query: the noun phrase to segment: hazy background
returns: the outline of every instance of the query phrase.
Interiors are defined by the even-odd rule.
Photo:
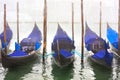
[[[5,2],[7,6],[7,18],[8,22],[15,22],[16,20],[16,3],[19,2],[20,12],[20,21],[23,22],[25,21],[28,22],[38,21],[39,22],[43,21],[43,12],[44,0],[0,0],[0,22],[4,21],[3,20],[3,6]],[[100,1],[102,1],[102,18],[103,22],[117,22],[118,8],[118,0],[83,0],[84,2],[84,6],[85,20],[89,21],[87,22],[92,22],[94,23],[99,22],[99,15]],[[81,0],[47,0],[48,12],[48,22],[61,22],[59,21],[65,22],[63,21],[70,22],[71,20],[71,5],[72,1],[74,3],[75,11],[75,20],[76,22],[80,22],[80,6]]]
[[[33,28],[34,24],[36,21],[41,31],[43,31],[43,14],[44,0],[0,0],[0,32],[4,31],[3,30],[3,7],[5,2],[7,6],[7,20],[9,24],[13,31],[13,43],[16,41],[16,10],[17,12],[16,7],[17,2],[19,2],[19,11],[20,31],[20,40],[22,40],[25,36],[26,38]],[[62,27],[70,36],[71,38],[71,14],[71,7],[72,1],[74,4],[74,10],[75,28],[75,35],[76,45],[80,45],[81,41],[81,4],[80,6],[81,0],[47,0],[48,22],[48,37],[49,46],[47,47],[50,47],[51,43],[56,32],[57,26],[58,21]],[[102,1],[102,37],[106,39],[106,23],[108,22],[112,28],[116,30],[117,32],[118,24],[117,26],[118,18],[118,0],[83,0],[84,2],[84,20],[87,21],[90,28],[98,34],[99,30],[100,9],[100,1]],[[13,46],[15,45],[11,45]]]

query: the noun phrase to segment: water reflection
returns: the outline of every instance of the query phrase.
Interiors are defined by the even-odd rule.
[[[97,64],[89,60],[89,64],[90,63],[92,69],[93,69],[95,80],[111,80],[112,78],[112,68],[107,68],[103,66]]]
[[[120,58],[117,58],[115,57],[113,70],[113,79],[116,80],[120,80]]]
[[[23,78],[26,74],[31,73],[33,65],[38,61],[34,61],[36,62],[32,62],[27,64],[23,66],[21,66],[14,68],[8,69],[4,78],[4,80],[23,80]]]
[[[43,63],[42,66],[42,74],[41,74],[43,78],[43,80],[49,80],[49,75],[46,73],[48,73],[46,69],[47,69],[47,65]]]
[[[70,64],[70,65],[63,68],[59,68],[56,64],[52,64],[52,69],[53,67],[52,71],[52,75],[54,80],[69,80],[73,79],[73,75],[74,73],[73,68],[73,64]]]

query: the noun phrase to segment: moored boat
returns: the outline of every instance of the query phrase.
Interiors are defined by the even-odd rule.
[[[88,27],[87,22],[86,24],[85,39],[85,46],[87,50],[92,52],[92,54],[87,58],[89,58],[94,62],[103,66],[111,68],[109,67],[112,67],[113,53],[111,53],[106,49],[109,49],[109,45],[108,44],[105,40],[100,37]]]
[[[52,43],[52,50],[54,54],[53,55],[53,59],[56,64],[60,67],[64,67],[68,65],[74,61],[74,55],[75,57],[73,50],[75,49],[74,42],[74,41],[70,39],[70,38],[65,31],[61,28],[59,24],[58,23],[58,28],[56,34]]]
[[[31,61],[32,60],[36,60],[38,56],[37,51],[40,49],[42,36],[41,35],[41,31],[39,29],[36,24],[35,25],[31,33],[28,37],[23,39],[20,43],[21,44],[16,43],[15,46],[15,50],[11,53],[5,53],[5,50],[3,50],[1,51],[2,59],[2,66],[5,68],[9,68],[19,66],[27,63]]]

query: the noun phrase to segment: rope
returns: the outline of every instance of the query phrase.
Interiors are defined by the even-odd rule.
[[[74,54],[79,55],[77,56],[81,57],[81,55],[78,51],[74,50],[72,50],[71,53]]]
[[[54,54],[55,53],[49,53],[45,54],[44,58],[45,58]],[[40,58],[43,58],[43,55],[41,54],[39,54]]]
[[[76,50],[72,50],[71,53],[74,54],[79,55],[77,56],[81,57],[81,54],[77,51]],[[48,57],[53,55],[55,53],[51,52],[53,53],[49,53],[45,54],[44,58]],[[43,58],[42,54],[39,54],[40,58]]]

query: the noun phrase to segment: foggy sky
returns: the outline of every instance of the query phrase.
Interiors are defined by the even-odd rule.
[[[3,22],[3,6],[5,2],[7,6],[7,21],[10,22],[16,22],[16,3],[19,2],[20,20],[20,22],[25,22],[23,21],[29,22],[36,21],[40,22],[43,21],[43,12],[44,0],[0,0],[0,22]],[[118,0],[84,0],[84,16],[85,20],[89,21],[90,22],[95,22],[95,23],[99,22],[99,15],[100,1],[102,1],[102,18],[103,22],[117,22],[118,18]],[[71,5],[72,1],[74,3],[75,19],[76,22],[80,22],[80,15],[81,17],[80,10],[80,6],[81,0],[47,0],[48,14],[48,22],[65,22],[63,21],[70,22],[71,20]]]

